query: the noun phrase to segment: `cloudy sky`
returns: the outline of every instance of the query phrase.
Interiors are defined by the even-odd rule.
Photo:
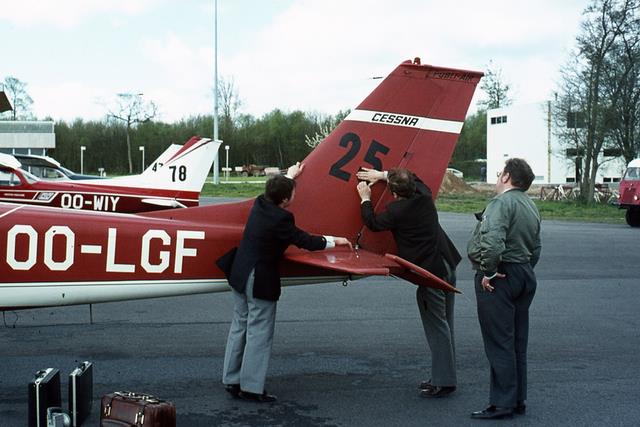
[[[233,80],[242,101],[242,112],[259,116],[276,108],[333,114],[342,109],[355,107],[378,82],[371,77],[387,75],[401,61],[421,56],[423,63],[483,71],[489,62],[502,69],[504,79],[511,84],[515,103],[537,102],[549,98],[556,87],[559,67],[566,61],[574,45],[586,0],[540,0],[536,1],[478,0],[437,1],[427,0],[218,0],[218,71],[220,76]],[[0,5],[0,81],[9,75],[26,82],[36,116],[68,120],[103,118],[116,93],[141,93],[158,104],[162,121],[173,121],[193,115],[208,114],[213,110],[214,42],[214,0],[1,0]]]

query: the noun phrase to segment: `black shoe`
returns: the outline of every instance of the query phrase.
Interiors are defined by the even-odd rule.
[[[514,413],[519,415],[523,415],[526,414],[526,406],[524,402],[523,401],[519,401],[514,409]]]
[[[431,379],[429,379],[429,380],[421,382],[419,386],[420,391],[421,390],[424,390],[432,388],[433,386],[431,383]]]
[[[471,418],[476,419],[493,419],[512,418],[514,412],[513,408],[508,408],[498,407],[491,405],[483,410],[474,412],[471,414]]]
[[[269,394],[265,391],[261,394],[253,393],[240,390],[238,397],[241,399],[261,403],[268,403],[277,401],[277,396]]]
[[[227,392],[235,398],[238,398],[241,390],[239,384],[229,384],[225,385],[225,391]]]
[[[448,396],[456,390],[456,386],[435,386],[431,385],[431,387],[421,390],[420,396],[426,398],[440,398]]]

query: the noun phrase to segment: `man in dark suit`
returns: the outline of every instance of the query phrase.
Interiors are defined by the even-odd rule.
[[[234,310],[226,348],[222,380],[226,390],[235,397],[260,402],[273,402],[277,397],[265,392],[264,385],[271,353],[277,302],[281,293],[281,287],[278,266],[284,252],[290,244],[309,250],[320,250],[338,245],[351,245],[347,238],[328,236],[313,236],[296,227],[293,214],[285,209],[293,201],[295,194],[295,177],[302,171],[302,166],[298,163],[288,170],[287,176],[276,175],[267,181],[264,194],[257,197],[251,211],[228,277],[229,284],[233,288]]]
[[[385,172],[365,168],[357,174],[358,178],[365,181],[359,183],[357,187],[361,200],[361,215],[366,226],[373,231],[391,230],[396,242],[399,256],[428,270],[455,287],[455,268],[462,258],[453,244],[439,224],[438,217],[431,191],[423,182],[407,169],[395,169]],[[454,293],[428,287],[417,287],[417,301],[426,336],[432,355],[431,380],[420,382],[421,396],[429,398],[444,397],[455,391],[457,383],[455,360],[455,350],[453,326],[454,302]],[[376,215],[370,200],[371,193],[370,185],[378,180],[387,180],[389,189],[395,200],[386,206],[386,210]]]

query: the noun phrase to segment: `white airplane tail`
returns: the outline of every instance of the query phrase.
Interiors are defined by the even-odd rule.
[[[214,141],[208,138],[193,137],[183,146],[173,144],[141,174],[114,178],[103,184],[117,186],[139,188],[160,188],[164,190],[180,192],[193,192],[200,193],[211,168],[219,147],[222,141]],[[102,185],[102,182],[92,182],[91,184]]]
[[[191,191],[200,192],[212,167],[214,160],[218,153],[218,149],[222,142],[219,140],[215,141],[208,138],[193,137],[177,152],[172,156],[150,176],[152,180],[153,185],[157,186],[159,182],[164,184],[164,189],[180,191]],[[141,176],[144,181],[147,177]]]

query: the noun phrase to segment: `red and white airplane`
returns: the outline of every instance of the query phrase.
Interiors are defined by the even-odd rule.
[[[195,206],[199,205],[199,196],[221,142],[193,136],[184,146],[173,144],[141,174],[107,179],[73,180],[42,180],[22,169],[19,161],[9,154],[0,153],[0,202],[7,202],[72,209],[111,212],[134,213],[169,208]]]
[[[44,207],[0,203],[0,310],[80,304],[223,291],[230,289],[223,274],[215,265],[215,260],[239,243],[253,200],[223,204],[131,214],[52,209]],[[356,171],[363,166],[380,170],[407,166],[437,193],[463,123],[470,101],[482,73],[420,64],[417,60],[402,62],[304,161],[304,171],[297,179],[296,198],[289,208],[295,215],[298,226],[312,233],[347,236],[359,249],[338,248],[310,253],[291,246],[286,252],[281,267],[283,285],[341,281],[372,275],[395,275],[416,284],[455,290],[428,272],[394,255],[396,249],[391,233],[374,233],[364,228],[360,215],[360,200],[356,191]],[[372,196],[376,211],[381,210],[392,199],[384,184],[375,184]]]

